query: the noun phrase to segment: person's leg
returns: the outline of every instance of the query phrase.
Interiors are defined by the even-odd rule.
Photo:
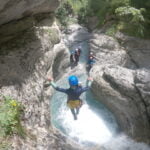
[[[89,73],[92,67],[91,63],[90,65],[89,63],[89,71],[88,69]]]
[[[75,62],[73,60],[71,63],[71,68],[72,70],[75,66]]]
[[[75,64],[76,67],[77,65],[77,61],[76,59],[74,64]]]
[[[79,114],[80,108],[82,107],[83,101],[81,100],[79,101],[80,103],[78,107],[76,107],[76,114]]]
[[[73,69],[74,65],[72,61],[71,64],[71,69]]]
[[[90,69],[90,65],[88,63],[87,67],[87,71],[89,74]]]
[[[77,107],[76,110],[76,114],[79,114],[80,107]]]
[[[77,58],[77,64],[78,66],[79,59],[79,55]]]
[[[75,59],[75,66],[79,65],[78,64],[78,56],[76,54]]]
[[[74,120],[77,120],[77,115],[76,117],[75,109],[71,109],[72,115],[73,113]]]

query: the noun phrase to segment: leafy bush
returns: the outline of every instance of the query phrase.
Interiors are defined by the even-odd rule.
[[[122,6],[129,6],[130,2],[130,0],[111,0],[110,4],[113,9],[115,9]]]
[[[87,10],[89,5],[89,0],[65,0],[72,8],[73,11],[75,15],[79,15],[80,11],[84,9],[85,10]]]
[[[57,18],[59,19],[60,23],[64,26],[66,26],[68,22],[69,18],[68,16],[73,13],[73,11],[71,5],[67,2],[62,2],[58,8],[55,13]]]
[[[143,10],[141,9],[137,9],[133,7],[128,6],[126,7],[120,7],[115,10],[115,12],[120,22],[119,23],[119,28],[120,30],[125,32],[129,34],[129,35],[142,36],[140,37],[144,36],[144,25],[143,25],[145,21],[144,17],[143,17],[142,12]]]
[[[144,28],[145,28],[144,33],[144,37],[149,38],[150,36],[150,0],[141,0],[143,1],[139,0],[131,0],[131,4],[132,6],[141,10],[141,8],[144,8],[144,11],[142,13],[145,19]]]
[[[50,41],[54,44],[55,44],[59,43],[60,39],[59,38],[59,33],[57,29],[53,28],[48,28],[50,29],[44,29],[45,32],[48,33],[49,37],[50,37]]]
[[[144,18],[142,14],[141,15],[141,10],[137,9],[136,8],[127,6],[128,7],[120,7],[115,10],[115,12],[117,15],[118,16],[119,16],[121,20],[127,21],[131,21],[131,23],[140,23],[144,22]]]
[[[0,136],[2,137],[6,137],[4,136],[10,135],[14,133],[18,134],[23,136],[24,134],[24,132],[20,122],[20,116],[22,112],[22,107],[20,103],[13,99],[9,97],[4,97],[4,100],[1,101],[0,110]]]
[[[112,27],[110,28],[108,32],[113,32],[117,29],[129,34],[130,35],[143,37],[142,36],[150,35],[150,1],[144,0],[93,0],[63,0],[57,14],[60,18],[61,22],[66,25],[68,22],[68,16],[72,16],[70,14],[77,16],[79,24],[80,23],[88,23],[88,17],[96,16],[99,20],[99,25],[101,26],[107,23],[108,22],[113,22],[116,26],[116,28]]]
[[[9,150],[13,147],[11,147],[11,142],[10,144],[9,139],[5,140],[1,140],[0,138],[0,150]]]
[[[114,24],[112,26],[107,29],[106,34],[110,36],[114,36],[117,31],[117,26],[118,25]]]
[[[70,22],[71,21],[72,23],[72,20],[70,19],[73,15],[76,18],[78,18],[79,23],[86,23],[87,18],[86,18],[88,14],[90,11],[88,9],[89,3],[88,5],[88,0],[66,0],[62,1],[59,7],[56,11],[55,13],[57,18],[58,18],[60,22],[63,26],[67,26]]]
[[[100,25],[104,24],[106,16],[109,14],[110,10],[110,5],[109,1],[105,0],[107,1],[103,0],[93,0],[95,1],[89,0],[91,2],[89,2],[91,10],[92,13],[93,11],[93,15],[96,15],[99,19]]]
[[[85,8],[81,8],[79,11],[78,15],[78,19],[79,23],[83,24],[81,23],[87,23],[87,17],[86,19],[87,13],[87,12]]]

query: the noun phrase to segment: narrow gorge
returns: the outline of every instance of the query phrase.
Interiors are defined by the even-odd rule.
[[[146,40],[125,35],[121,32],[117,32],[114,37],[109,36],[104,33],[103,29],[94,29],[90,31],[85,27],[77,23],[73,23],[65,28],[60,25],[55,17],[55,11],[58,7],[60,2],[56,0],[33,0],[35,1],[25,0],[18,1],[12,0],[2,0],[0,8],[0,100],[0,109],[5,96],[9,96],[23,105],[23,112],[21,116],[21,123],[25,132],[25,136],[23,137],[15,133],[6,138],[0,137],[0,149],[19,150],[150,150],[150,58],[150,54],[149,50],[150,44],[150,40]],[[57,83],[63,87],[67,87],[67,76],[73,74],[77,75],[84,85],[86,81],[87,75],[85,70],[86,66],[86,60],[90,49],[96,56],[96,62],[91,70],[89,74],[94,79],[90,92],[84,97],[85,101],[78,118],[89,115],[82,129],[89,123],[89,127],[87,133],[92,130],[91,135],[97,134],[102,136],[96,136],[95,141],[85,140],[81,138],[87,139],[88,134],[78,135],[81,123],[79,119],[76,123],[72,118],[68,118],[64,95],[58,94],[50,87],[45,87],[47,77],[52,76]],[[71,70],[70,65],[70,51],[81,45],[83,53],[79,64],[76,68]],[[98,120],[93,121],[93,127],[90,129],[90,120],[92,123],[93,111],[98,118],[103,118],[107,125],[109,130],[114,134],[107,141],[100,143],[106,138],[106,134],[102,134],[105,128],[100,128],[95,124],[99,124]],[[57,111],[61,112],[60,118]],[[76,131],[76,135],[70,134]],[[97,128],[94,133],[93,128]],[[88,114],[89,110],[92,112]]]

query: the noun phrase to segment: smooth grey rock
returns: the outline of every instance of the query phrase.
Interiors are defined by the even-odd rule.
[[[104,103],[115,115],[118,122],[123,130],[129,135],[137,139],[149,142],[150,136],[150,117],[149,113],[150,95],[149,90],[150,92],[150,84],[149,82],[150,78],[150,74],[148,69],[142,69],[141,67],[149,68],[148,67],[150,63],[149,54],[145,57],[140,53],[147,49],[150,42],[143,40],[129,37],[122,34],[116,35],[116,40],[100,32],[95,30],[90,40],[90,50],[93,51],[96,57],[96,63],[90,72],[90,75],[94,77],[93,91],[100,101]],[[135,54],[131,49],[131,48],[136,48]],[[137,70],[137,68],[141,68]]]
[[[104,34],[98,34],[94,33],[91,38],[90,42],[96,46],[100,48],[112,50],[113,51],[114,49],[114,51],[118,50],[120,46],[119,45],[119,44],[116,40],[111,37]]]
[[[140,93],[141,97],[142,98],[144,103],[145,103],[145,107],[147,108],[147,112],[150,119],[150,114],[149,110],[150,104],[150,70],[144,69],[141,70],[137,70],[135,74],[135,84]]]
[[[28,30],[23,34],[17,38],[13,39],[13,41],[9,41],[1,46],[0,61],[0,94],[11,97],[21,102],[25,108],[23,117],[22,118],[22,122],[27,134],[26,139],[23,139],[17,136],[12,137],[12,149],[17,150],[17,149],[22,150],[36,149],[45,150],[45,149],[49,150],[49,146],[53,150],[57,149],[61,149],[62,146],[65,149],[74,149],[78,146],[73,146],[73,144],[68,144],[70,141],[66,142],[66,138],[53,130],[51,125],[50,118],[50,97],[52,94],[52,88],[46,88],[44,87],[46,76],[54,75],[56,70],[59,77],[59,73],[63,73],[67,69],[69,61],[68,59],[65,59],[58,54],[60,54],[69,58],[68,50],[63,43],[59,43],[60,41],[60,32],[56,24],[50,25],[48,22],[47,26],[43,26],[43,23],[41,23],[32,30]],[[57,64],[62,64],[58,67]],[[55,31],[57,32],[50,32]],[[59,59],[56,58],[59,57]]]
[[[118,44],[117,40],[116,40],[111,37],[104,34],[100,34],[94,33],[93,34],[90,40],[90,50],[93,51],[96,56],[97,59],[96,60],[97,64],[102,65],[107,64],[111,64],[123,66],[129,68],[135,68],[135,66],[133,62],[130,59],[129,55],[127,54],[125,49]]]
[[[146,40],[138,38],[126,36],[118,32],[116,35],[116,37],[120,42],[126,49],[128,54],[138,69],[139,68],[145,68],[150,69],[150,41],[148,40]]]
[[[65,31],[64,30],[65,34],[63,34],[62,38],[65,44],[70,47],[72,45],[78,42],[78,43],[81,42],[89,40],[90,36],[90,35],[87,30],[87,29],[77,24],[75,24],[68,26],[68,27]]]
[[[40,13],[53,12],[54,12],[57,7],[58,7],[59,3],[59,1],[57,0],[1,0],[0,3],[1,3],[0,8],[0,25],[6,23],[7,23],[13,20],[17,20],[24,17],[29,16]]]
[[[115,115],[118,122],[123,130],[131,136],[142,140],[146,140],[149,138],[150,132],[150,128],[144,104],[143,103],[135,86],[134,81],[134,71],[128,69],[113,65],[105,65],[107,66],[102,65],[100,68],[100,66],[96,66],[92,69],[91,74],[94,78],[93,89],[94,94],[98,97],[98,99],[108,107]]]

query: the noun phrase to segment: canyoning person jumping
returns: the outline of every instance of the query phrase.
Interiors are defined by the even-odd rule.
[[[65,89],[66,88],[61,88],[59,87],[54,83],[52,78],[50,77],[46,80],[50,81],[50,85],[52,85],[52,87],[56,90],[64,93],[67,94],[68,98],[67,99],[67,105],[70,109],[74,118],[74,120],[77,120],[77,116],[79,113],[79,109],[81,108],[82,104],[82,100],[80,99],[80,95],[84,92],[88,90],[91,86],[92,82],[93,79],[90,77],[87,79],[88,83],[87,81],[87,86],[85,87],[83,87],[80,85],[79,84],[78,78],[76,76],[72,75],[73,76],[69,76],[68,80],[70,87]]]

